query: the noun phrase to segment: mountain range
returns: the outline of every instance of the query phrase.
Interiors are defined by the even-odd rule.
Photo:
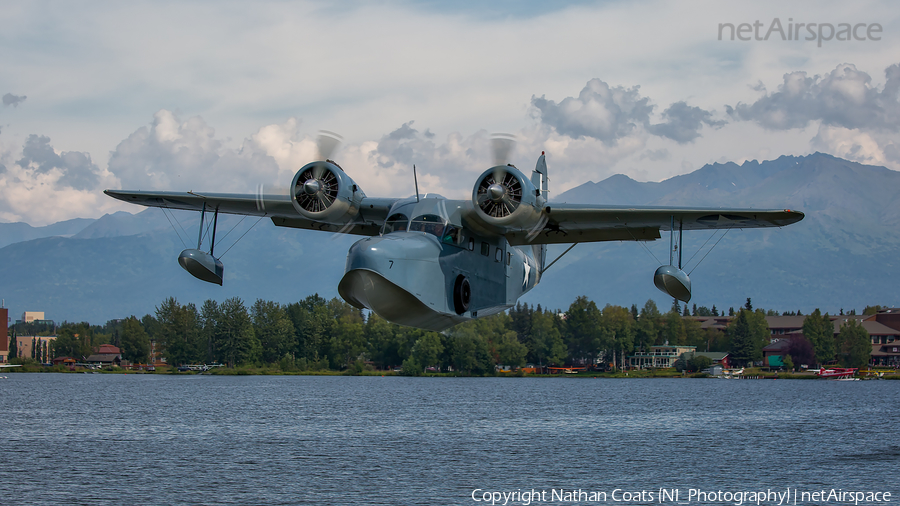
[[[694,286],[692,305],[723,308],[742,306],[749,296],[755,307],[807,313],[818,307],[832,313],[876,304],[898,306],[898,251],[900,247],[900,172],[817,153],[803,157],[784,156],[772,161],[715,164],[660,182],[639,182],[621,174],[581,185],[559,195],[552,201],[618,205],[644,205],[798,209],[807,214],[802,222],[785,228],[685,233],[683,256]],[[23,223],[0,223],[0,293],[14,319],[24,311],[44,311],[47,319],[101,323],[109,319],[152,313],[165,297],[173,296],[183,303],[240,296],[248,305],[258,298],[288,303],[315,293],[327,298],[337,296],[337,284],[342,276],[347,249],[358,237],[276,227],[267,218],[221,216],[216,251],[225,264],[225,283],[221,287],[196,280],[181,269],[175,258],[182,249],[197,245],[197,213],[177,212],[169,215],[155,208],[133,214],[119,212],[96,219],[75,219],[37,228]],[[619,242],[579,244],[548,270],[540,284],[521,300],[563,310],[579,295],[585,295],[598,304],[639,305],[652,298],[664,312],[672,301],[653,286],[652,275],[659,263],[668,263],[668,232],[652,243]],[[553,246],[551,260],[566,248]]]

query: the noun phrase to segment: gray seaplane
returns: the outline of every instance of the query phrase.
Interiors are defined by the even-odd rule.
[[[222,285],[224,266],[214,254],[216,224],[219,213],[268,217],[276,226],[364,236],[349,249],[344,276],[337,287],[341,296],[355,307],[369,309],[389,321],[402,325],[440,331],[468,320],[501,312],[516,304],[517,299],[537,285],[548,268],[578,243],[605,241],[653,241],[661,238],[661,230],[670,232],[670,263],[655,270],[654,284],[665,293],[686,303],[691,297],[691,281],[680,265],[682,231],[786,226],[804,219],[804,213],[788,209],[767,210],[676,207],[636,207],[551,203],[548,199],[548,172],[544,153],[539,157],[530,178],[502,159],[509,151],[508,140],[495,138],[495,164],[476,179],[470,200],[451,200],[431,193],[404,198],[371,198],[327,155],[298,169],[286,194],[258,191],[253,194],[105,190],[110,197],[139,205],[200,212],[201,232],[207,215],[212,213],[212,238],[209,251],[185,249],[177,259],[183,268],[198,279]],[[547,248],[551,243],[572,245],[548,264]],[[320,154],[324,143],[333,145],[335,137],[320,136]]]

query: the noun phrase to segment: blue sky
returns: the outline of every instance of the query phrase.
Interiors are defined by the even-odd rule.
[[[0,12],[0,58],[5,63],[0,78],[0,219],[40,225],[74,217],[93,217],[124,208],[101,194],[102,188],[253,191],[258,183],[286,185],[295,171],[315,155],[314,138],[320,128],[341,133],[346,141],[336,157],[351,176],[373,197],[411,194],[411,165],[418,165],[421,189],[463,199],[490,160],[487,140],[494,131],[514,134],[519,141],[510,161],[528,170],[542,151],[547,151],[554,193],[620,172],[638,180],[661,180],[718,161],[740,161],[819,151],[900,170],[899,107],[890,74],[900,62],[898,11],[893,2],[722,2],[718,1],[556,2],[407,2],[12,2]],[[719,24],[763,23],[763,31],[777,18],[783,23],[881,25],[880,40],[752,40],[717,40]]]

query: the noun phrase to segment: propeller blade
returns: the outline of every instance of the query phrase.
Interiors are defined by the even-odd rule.
[[[283,185],[267,184],[258,184],[256,190],[256,205],[258,211],[266,211],[267,207],[271,208],[269,204],[274,201],[273,197],[280,196],[286,196],[290,194],[290,188]]]
[[[492,174],[494,181],[494,183],[498,184],[503,185],[505,181],[507,173],[506,166],[505,164],[497,164]]]
[[[318,160],[327,160],[331,159],[344,139],[337,133],[323,130],[319,130],[316,143],[319,157]]]
[[[491,148],[493,160],[493,165],[507,165],[510,161],[510,156],[516,144],[515,136],[510,134],[496,133],[491,136]]]
[[[312,169],[312,177],[316,180],[320,182],[325,174],[325,164],[322,163],[314,165]]]

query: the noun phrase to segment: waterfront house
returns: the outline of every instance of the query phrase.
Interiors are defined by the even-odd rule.
[[[691,346],[669,345],[667,342],[665,345],[651,346],[649,351],[639,351],[628,357],[628,363],[629,367],[640,369],[657,368],[669,368],[673,367],[676,360],[684,353],[692,353],[696,350],[696,346]]]
[[[109,344],[103,344],[97,349],[95,354],[93,354],[86,359],[86,362],[90,364],[102,367],[117,366],[121,365],[122,360],[120,348]]]

